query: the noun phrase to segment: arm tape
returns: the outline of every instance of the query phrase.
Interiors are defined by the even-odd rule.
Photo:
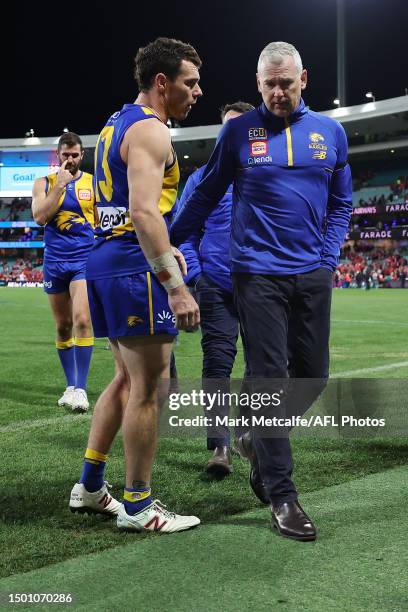
[[[176,259],[171,251],[167,251],[158,257],[152,259],[146,258],[157,278],[168,292],[172,289],[176,288],[184,284],[184,282]]]

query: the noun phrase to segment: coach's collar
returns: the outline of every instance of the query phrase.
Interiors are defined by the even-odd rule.
[[[281,125],[286,123],[285,118],[278,117],[269,111],[264,103],[263,103],[257,108],[261,114],[268,122],[280,127]],[[302,97],[298,106],[293,113],[289,116],[288,121],[291,124],[299,121],[302,117],[308,113],[308,106],[307,108],[304,101]]]

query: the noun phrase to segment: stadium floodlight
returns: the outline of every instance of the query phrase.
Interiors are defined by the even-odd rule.
[[[64,127],[63,129],[63,133],[68,133],[69,131],[68,127]]]
[[[333,104],[337,106],[340,106],[340,102],[339,98],[335,98],[333,101]]]
[[[365,97],[371,99],[374,103],[375,101],[375,94],[374,96],[373,92],[369,91],[370,92],[366,92]]]
[[[40,139],[37,137],[35,137],[35,133],[33,128],[32,128],[25,133],[25,137],[22,143],[24,147],[25,146],[39,145],[42,144]]]
[[[184,159],[189,159],[190,156],[186,154],[184,155]]]

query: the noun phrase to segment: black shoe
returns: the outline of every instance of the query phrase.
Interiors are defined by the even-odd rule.
[[[206,467],[206,472],[220,479],[232,473],[233,469],[231,462],[230,451],[229,447],[224,446],[214,448],[213,456],[209,460]]]
[[[301,541],[312,541],[316,539],[316,529],[313,523],[303,510],[297,500],[296,501],[285,502],[280,505],[275,507],[271,505],[272,518],[271,520],[272,528],[276,529],[281,536]]]
[[[249,479],[250,485],[255,495],[263,504],[268,505],[270,504],[270,500],[264,488],[259,471],[259,466],[255,451],[253,447],[251,432],[247,432],[235,440],[235,448],[242,458],[248,459],[250,461],[251,467]]]

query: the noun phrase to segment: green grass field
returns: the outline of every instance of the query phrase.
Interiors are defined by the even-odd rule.
[[[234,475],[223,481],[209,480],[202,472],[208,457],[204,438],[168,437],[161,439],[154,469],[153,489],[172,510],[198,514],[203,524],[194,531],[166,536],[117,533],[114,523],[103,518],[71,515],[67,507],[70,490],[79,473],[91,415],[71,415],[55,405],[64,385],[53,342],[53,325],[47,299],[40,289],[1,289],[0,294],[1,323],[0,416],[1,463],[0,550],[0,607],[6,607],[7,592],[71,592],[75,598],[71,609],[86,610],[217,610],[351,611],[408,610],[408,540],[406,527],[408,438],[400,436],[378,438],[294,437],[295,478],[303,504],[319,526],[319,539],[314,543],[298,543],[279,538],[270,530],[268,510],[260,506],[247,485],[248,464],[234,457]],[[386,379],[386,388],[396,392],[388,396],[394,409],[406,410],[406,393],[401,406],[397,401],[408,380],[408,292],[403,290],[335,291],[332,315],[331,362],[332,377]],[[199,334],[182,334],[175,353],[180,377],[194,379],[200,377],[201,355]],[[113,374],[112,357],[103,340],[97,340],[89,380],[89,397],[93,403]],[[120,498],[123,479],[122,445],[119,438],[110,454],[107,477],[113,485],[112,493]],[[234,373],[238,377],[243,373],[242,352],[240,348]],[[53,609],[55,605],[36,605],[36,609]]]

